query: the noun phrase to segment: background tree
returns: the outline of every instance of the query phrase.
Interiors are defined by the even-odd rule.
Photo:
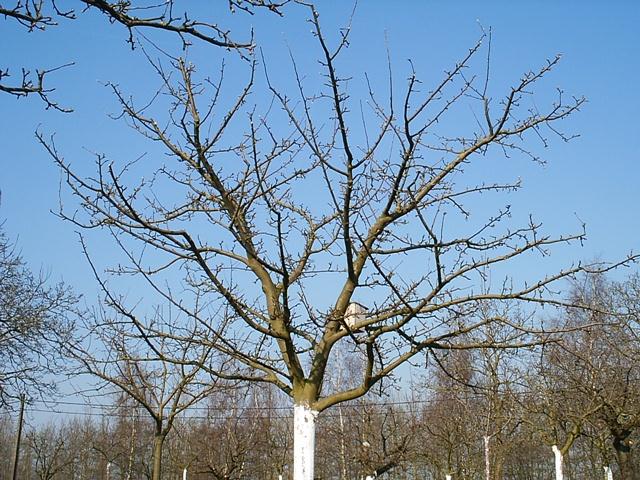
[[[57,428],[50,424],[36,431],[31,431],[28,437],[28,443],[33,453],[34,469],[37,480],[52,480],[63,471],[72,465],[75,459],[75,452],[69,446],[69,431]]]
[[[548,455],[551,463],[552,451],[555,464],[555,479],[562,480],[566,472],[572,477],[573,469],[569,463],[569,453],[576,443],[581,439],[597,411],[603,407],[598,395],[593,395],[590,389],[585,390],[579,387],[589,381],[589,372],[578,367],[574,358],[565,351],[570,336],[566,335],[562,344],[545,347],[540,364],[528,377],[527,386],[529,393],[523,398],[525,411],[523,419],[535,436],[548,446]]]
[[[60,367],[59,343],[68,341],[73,325],[70,318],[77,299],[66,285],[60,283],[49,285],[48,276],[42,273],[36,276],[27,268],[23,259],[11,243],[0,225],[0,407],[5,407],[7,403],[18,398],[21,393],[26,393],[28,397],[49,394],[55,389],[55,382],[49,374]]]
[[[421,423],[422,437],[419,443],[428,447],[423,449],[421,453],[429,464],[435,467],[435,475],[441,478],[451,474],[454,478],[469,479],[482,475],[484,463],[482,437],[485,432],[480,404],[477,394],[473,389],[476,373],[471,352],[466,351],[458,352],[454,351],[445,354],[436,366],[428,387],[433,393],[421,412]]]
[[[221,84],[199,79],[195,66],[184,59],[172,59],[167,66],[153,60],[162,85],[149,101],[135,101],[112,84],[127,122],[169,156],[149,158],[140,165],[111,163],[104,155],[96,155],[96,175],[80,175],[41,133],[39,139],[65,173],[71,190],[77,197],[83,212],[61,212],[62,216],[82,228],[108,230],[124,250],[129,273],[135,273],[194,324],[188,336],[153,324],[135,321],[144,339],[157,338],[214,348],[229,360],[224,370],[207,367],[211,374],[225,379],[273,383],[294,402],[296,480],[313,478],[314,427],[318,413],[336,404],[361,397],[405,363],[424,353],[481,348],[516,348],[540,342],[532,323],[505,317],[478,318],[475,314],[482,301],[499,300],[540,304],[569,305],[550,288],[556,282],[585,270],[607,269],[601,265],[576,265],[537,278],[517,280],[501,274],[508,265],[517,265],[520,257],[546,253],[554,246],[582,240],[584,234],[554,237],[545,234],[540,223],[530,219],[521,226],[506,225],[511,214],[508,205],[491,213],[472,211],[480,195],[510,194],[520,186],[519,181],[493,181],[485,175],[506,155],[539,159],[526,145],[552,135],[568,140],[556,124],[580,108],[583,98],[568,98],[561,91],[547,109],[540,109],[530,97],[537,84],[557,65],[558,57],[523,75],[502,96],[492,92],[486,61],[475,65],[482,44],[477,44],[430,91],[418,90],[419,80],[412,69],[403,96],[391,85],[386,105],[372,91],[362,129],[349,111],[351,103],[337,61],[348,44],[348,31],[343,33],[333,48],[323,33],[318,12],[308,5],[326,83],[312,94],[294,62],[298,98],[283,92],[268,77],[260,84],[255,75],[256,61],[247,66],[247,80],[232,101]],[[357,387],[334,391],[324,382],[333,347],[349,340],[356,344],[363,362]],[[498,339],[472,335],[493,322],[510,328],[510,334]],[[447,133],[452,111],[469,120],[457,132]],[[250,105],[250,92],[263,94]],[[149,168],[142,178],[137,167]],[[474,65],[482,74],[469,75]]]
[[[573,334],[564,343],[573,370],[562,377],[572,379],[572,388],[583,396],[595,397],[601,406],[593,412],[593,419],[609,431],[622,478],[634,480],[639,478],[638,461],[632,453],[633,438],[640,426],[640,403],[638,399],[640,383],[638,328],[638,296],[640,292],[638,274],[620,282],[611,281],[602,276],[583,279],[574,285],[573,295],[592,306],[589,313],[572,309],[567,312],[568,322],[585,327]],[[576,372],[583,374],[576,379]]]
[[[76,374],[89,374],[97,380],[97,389],[115,389],[123,394],[149,417],[153,425],[152,480],[161,480],[161,475],[164,443],[178,417],[185,411],[210,395],[220,385],[204,373],[204,369],[209,368],[216,363],[211,346],[177,343],[166,337],[153,338],[133,329],[142,320],[137,320],[133,311],[119,310],[121,304],[107,292],[107,302],[113,306],[113,311],[103,309],[93,315],[84,315],[84,337],[70,344],[66,351],[68,356],[77,363]],[[157,308],[153,319],[147,325],[163,325],[167,328],[189,335],[181,328],[181,317],[172,317],[170,313]]]

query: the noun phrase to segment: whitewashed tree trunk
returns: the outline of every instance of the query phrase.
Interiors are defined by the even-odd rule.
[[[613,480],[613,474],[611,469],[610,466],[605,466],[604,468],[605,476],[605,480]]]
[[[318,413],[310,408],[306,405],[299,404],[294,406],[294,471],[293,480],[313,480],[314,476],[315,433],[315,424]]]
[[[452,475],[448,474],[446,476],[446,480],[452,480]]]
[[[490,436],[486,435],[482,438],[484,439],[484,443],[485,465],[485,478],[486,480],[490,480]]]
[[[135,416],[132,421],[132,425],[130,439],[130,444],[128,464],[127,471],[126,480],[132,480],[133,463],[134,464],[135,449],[136,429],[137,419]]]
[[[110,476],[111,462],[107,462],[106,469],[106,480],[110,480]]]
[[[341,435],[341,446],[340,444],[341,452],[341,460],[342,480],[347,480],[347,458],[346,445],[345,441],[346,435],[343,414],[342,409],[342,405],[339,405],[338,408],[339,416],[339,420]]]
[[[187,480],[187,468],[184,468],[183,471],[183,480]]]
[[[552,448],[555,458],[555,480],[563,480],[563,456],[561,450],[555,445],[553,445]]]

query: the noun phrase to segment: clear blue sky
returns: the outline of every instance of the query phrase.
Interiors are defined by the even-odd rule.
[[[640,150],[636,144],[640,136],[640,94],[637,87],[640,71],[640,4],[635,1],[542,1],[528,2],[498,1],[403,1],[361,0],[354,15],[351,45],[340,63],[343,72],[354,78],[349,90],[353,99],[365,94],[363,78],[366,71],[375,82],[386,77],[386,49],[388,45],[399,89],[408,73],[407,59],[412,59],[426,86],[434,82],[479,39],[480,25],[493,31],[492,77],[497,90],[515,81],[525,72],[561,52],[564,59],[545,84],[546,92],[560,86],[568,93],[589,98],[584,109],[564,123],[565,129],[581,136],[567,145],[556,141],[543,153],[547,166],[537,166],[520,161],[508,175],[523,177],[524,189],[513,199],[515,223],[531,214],[544,223],[547,231],[559,234],[577,231],[581,220],[587,223],[588,241],[582,248],[563,249],[550,260],[554,269],[578,260],[597,258],[615,260],[639,248],[640,225],[639,206]],[[9,22],[0,21],[0,37],[4,48],[0,67],[10,67],[16,75],[20,66],[49,68],[75,61],[74,66],[50,75],[49,84],[57,89],[53,97],[76,111],[70,115],[46,110],[36,98],[17,100],[0,94],[1,189],[0,219],[5,220],[4,230],[15,240],[32,269],[48,271],[54,279],[63,278],[91,301],[97,297],[97,287],[83,258],[74,228],[49,213],[57,208],[61,175],[33,136],[37,128],[56,135],[60,151],[82,171],[91,172],[91,152],[102,152],[115,159],[130,160],[147,151],[150,146],[107,115],[118,110],[104,83],[110,81],[121,85],[125,91],[144,97],[157,85],[139,50],[133,51],[126,44],[126,31],[91,12],[43,32],[28,33]],[[275,77],[285,86],[291,75],[288,47],[310,79],[318,74],[317,48],[301,8],[290,8],[282,19],[271,15],[238,16],[228,22],[239,38],[245,38],[250,25]],[[338,26],[345,25],[352,8],[351,2],[332,0],[319,5],[326,32],[332,38]],[[191,53],[202,69],[215,74],[224,55],[229,57],[231,83],[239,63],[223,51],[197,45]],[[93,252],[109,263],[109,241],[98,238],[92,245]],[[179,45],[174,41],[155,36],[163,46],[177,53]],[[206,12],[208,1],[189,2]]]
[[[365,71],[373,78],[385,78],[386,42],[396,71],[395,82],[400,87],[408,72],[406,59],[412,59],[425,85],[433,82],[474,44],[480,33],[480,25],[493,31],[492,77],[497,87],[517,80],[521,74],[561,52],[564,59],[546,83],[547,92],[559,85],[569,94],[587,96],[588,104],[564,124],[565,129],[581,136],[568,144],[556,142],[542,155],[549,163],[543,167],[520,163],[514,174],[523,178],[525,189],[512,201],[521,220],[531,213],[544,222],[548,232],[574,232],[579,225],[576,215],[587,224],[589,240],[584,247],[562,252],[554,261],[559,265],[582,259],[617,259],[638,247],[640,220],[637,211],[640,195],[637,185],[640,174],[639,124],[640,98],[637,86],[640,70],[640,7],[636,1],[603,2],[591,1],[482,2],[388,1],[361,0],[354,15],[351,45],[340,65],[353,79],[352,98],[366,94],[362,89]],[[96,291],[71,225],[61,222],[48,211],[57,209],[60,175],[34,137],[36,127],[56,135],[60,151],[82,169],[91,162],[90,151],[103,152],[114,158],[132,159],[145,152],[149,146],[106,115],[116,111],[115,102],[103,84],[111,80],[133,94],[146,95],[156,84],[139,50],[132,51],[126,44],[126,31],[91,12],[74,21],[61,21],[59,27],[29,34],[8,22],[0,23],[3,48],[2,67],[52,67],[73,61],[76,65],[51,75],[48,83],[57,89],[53,97],[76,110],[71,115],[45,110],[36,98],[18,100],[0,95],[1,192],[0,218],[6,220],[4,229],[17,243],[32,269],[44,269],[92,297]],[[291,7],[282,19],[271,15],[237,16],[228,23],[241,39],[251,26],[272,70],[285,83],[289,71],[288,47],[311,78],[320,70],[315,61],[318,50],[300,8]],[[318,6],[328,35],[346,22],[353,4],[346,1],[324,1]],[[197,46],[191,53],[201,66],[215,74],[225,51]],[[167,48],[179,51],[176,41],[160,40]],[[209,2],[192,2],[205,12]],[[235,60],[229,60],[233,77]]]

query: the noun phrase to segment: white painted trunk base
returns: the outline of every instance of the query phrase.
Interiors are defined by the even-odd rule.
[[[183,480],[187,480],[187,468],[184,468],[183,471]]]
[[[563,480],[563,456],[561,452],[556,445],[553,445],[552,448],[555,458],[555,480]]]
[[[446,476],[446,480],[452,480],[452,475],[447,474]]]
[[[485,478],[486,480],[490,480],[490,436],[485,436],[483,437],[484,441],[484,445],[485,465]]]
[[[606,466],[602,468],[604,468],[605,476],[605,480],[613,480],[613,474],[611,468],[608,466]]]
[[[318,412],[311,409],[306,405],[294,405],[294,469],[293,480],[313,480],[314,476],[315,433],[315,424]]]

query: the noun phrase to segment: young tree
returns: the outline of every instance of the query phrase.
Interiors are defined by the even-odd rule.
[[[133,319],[143,338],[166,338],[190,347],[197,343],[214,348],[229,360],[223,371],[204,364],[211,374],[227,379],[273,383],[294,402],[294,479],[313,479],[315,422],[318,414],[333,405],[358,398],[416,356],[451,349],[514,348],[539,342],[531,323],[507,317],[478,318],[474,314],[482,302],[497,300],[560,305],[567,303],[550,289],[555,282],[596,266],[575,265],[539,278],[514,279],[500,275],[521,257],[546,253],[554,246],[582,240],[584,234],[554,237],[545,234],[540,223],[530,220],[521,226],[506,225],[511,214],[508,206],[485,216],[472,214],[482,195],[513,193],[521,183],[492,181],[487,175],[495,158],[510,154],[537,159],[526,144],[559,133],[558,122],[577,111],[585,100],[559,95],[545,110],[529,100],[538,83],[558,64],[558,57],[523,75],[503,96],[492,94],[487,65],[481,62],[482,75],[469,75],[483,44],[479,41],[430,91],[424,91],[413,69],[401,97],[391,84],[386,106],[371,90],[362,130],[349,111],[351,101],[336,61],[348,44],[348,30],[333,48],[321,28],[320,17],[313,4],[307,7],[326,81],[320,92],[310,93],[294,62],[298,99],[282,92],[267,74],[264,84],[255,77],[256,61],[248,65],[247,81],[231,101],[222,84],[199,79],[195,65],[184,59],[170,59],[170,66],[154,63],[163,85],[151,101],[136,102],[113,84],[123,115],[135,129],[166,152],[167,158],[144,161],[148,174],[129,173],[133,164],[117,164],[97,154],[95,175],[87,178],[73,168],[41,133],[39,139],[65,173],[69,187],[77,197],[84,212],[60,211],[62,216],[82,228],[108,230],[124,250],[130,273],[136,273],[192,323],[195,337]],[[334,390],[324,382],[334,347],[348,340],[356,345],[363,364],[356,387]],[[470,105],[477,113],[458,132],[446,133],[448,115]],[[490,323],[503,323],[511,332],[500,340],[471,335]],[[483,171],[482,179],[464,172],[477,164]]]
[[[97,315],[85,315],[85,337],[69,345],[66,351],[68,356],[77,362],[77,374],[90,374],[98,380],[98,388],[113,388],[122,393],[150,417],[153,425],[152,480],[161,480],[161,474],[164,443],[178,417],[188,409],[207,397],[220,386],[203,372],[216,362],[212,355],[212,347],[199,344],[177,343],[166,337],[154,338],[128,328],[134,315],[129,311],[117,310],[120,304],[107,292],[107,299],[116,309],[114,316],[103,310]],[[157,310],[155,316],[147,325],[161,325],[173,331],[189,335],[180,325],[180,318],[167,319],[164,312]],[[135,319],[135,325],[143,322]]]

